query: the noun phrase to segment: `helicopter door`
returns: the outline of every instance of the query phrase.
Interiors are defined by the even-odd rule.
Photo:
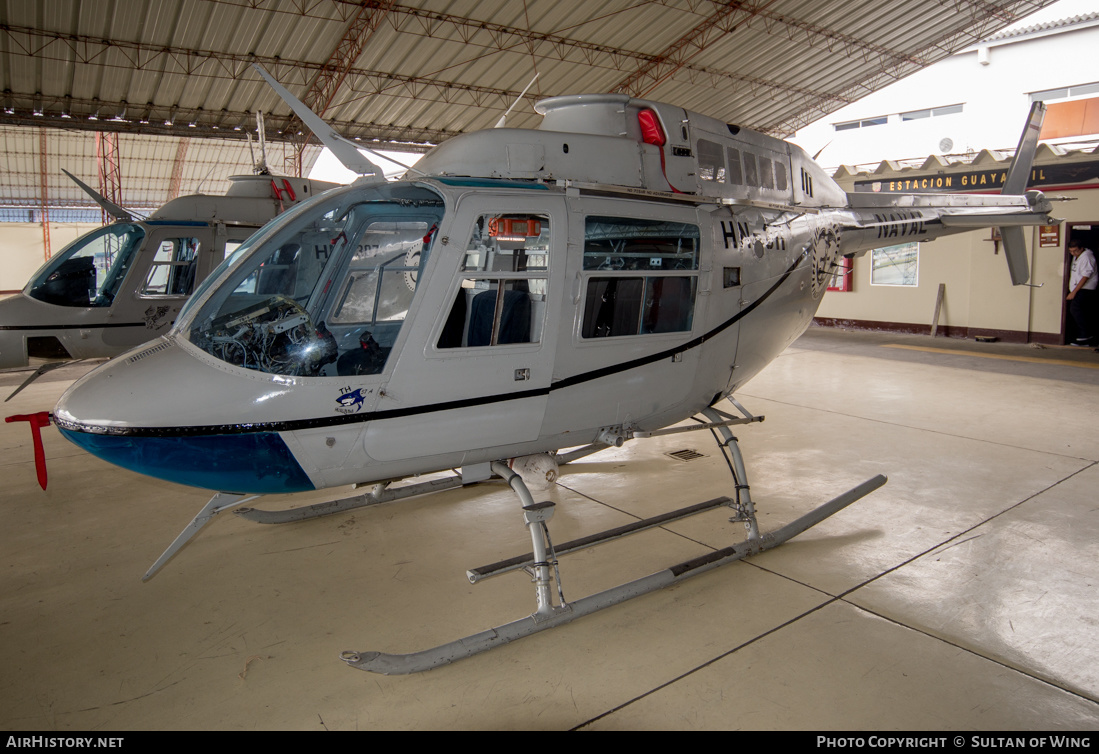
[[[120,297],[117,303],[131,310],[131,317],[144,324],[146,340],[167,331],[199,281],[199,266],[214,240],[213,230],[206,225],[155,228],[150,234],[142,254],[142,261],[137,264],[132,274],[133,294],[124,305]]]
[[[676,409],[691,394],[699,364],[699,348],[684,346],[704,330],[702,313],[709,277],[703,273],[703,261],[709,261],[709,246],[702,231],[698,211],[692,208],[593,198],[584,201],[579,254],[572,254],[567,277],[576,309],[570,347],[556,365],[559,379],[544,426],[548,435],[585,428],[635,425]]]
[[[440,229],[441,246],[424,302],[443,302],[430,313],[423,309],[408,342],[424,342],[424,363],[400,362],[386,391],[404,396],[428,396],[435,410],[400,420],[405,431],[419,425],[421,430],[400,433],[408,442],[379,426],[367,429],[366,451],[377,460],[447,453],[467,448],[495,448],[535,440],[539,436],[551,378],[561,292],[565,235],[564,205],[560,198],[493,197],[478,193],[463,200],[452,223]]]

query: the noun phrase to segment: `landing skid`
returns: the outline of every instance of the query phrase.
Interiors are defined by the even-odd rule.
[[[466,481],[460,473],[449,477],[392,488],[389,481],[374,484],[370,492],[351,497],[278,511],[265,510],[246,507],[237,510],[233,513],[252,522],[266,524],[280,524],[298,522],[364,507],[382,504],[474,483]],[[261,495],[242,495],[230,493],[216,493],[143,576],[143,581],[148,581],[183,547],[220,513],[248,502],[259,499]],[[606,443],[594,443],[557,457],[560,465],[608,448]]]
[[[709,407],[690,426],[633,434],[629,437],[651,437],[688,431],[709,430],[721,448],[735,483],[735,497],[721,497],[553,547],[547,524],[554,512],[553,502],[536,503],[520,476],[502,461],[491,464],[492,472],[507,481],[520,500],[533,545],[533,552],[467,571],[471,583],[522,568],[532,575],[535,586],[536,611],[527,617],[427,650],[406,654],[344,651],[340,656],[349,666],[383,674],[407,674],[435,668],[568,622],[778,546],[885,484],[887,480],[881,474],[863,483],[774,532],[760,535],[741,451],[729,427],[763,420],[732,401],[744,417],[734,417]],[[572,602],[565,601],[557,557],[724,506],[734,511],[731,521],[744,523],[747,535],[744,541],[627,583]],[[258,523],[290,523],[461,486],[466,482],[460,474],[392,489],[387,482],[374,485],[371,491],[358,496],[281,511],[241,508],[235,514]],[[219,513],[261,497],[218,493],[208,502],[142,578],[147,581]],[[610,447],[611,442],[601,441],[556,457],[560,465]],[[618,446],[627,437],[619,435]]]
[[[248,507],[241,508],[233,513],[251,521],[266,524],[292,523],[351,510],[461,486],[464,482],[460,474],[449,477],[390,489],[388,482],[375,484],[370,492],[352,497],[279,511],[260,510]],[[143,577],[142,581],[148,581],[191,539],[219,513],[251,501],[259,499],[261,495],[243,495],[217,492],[151,567]]]
[[[532,538],[533,553],[467,571],[471,583],[523,567],[533,577],[537,607],[532,615],[431,649],[405,654],[345,651],[339,656],[351,667],[387,675],[413,673],[432,669],[568,622],[778,546],[885,484],[888,479],[880,474],[775,531],[760,535],[738,442],[729,429],[730,425],[761,420],[734,403],[746,418],[737,419],[708,408],[694,429],[708,429],[715,433],[736,482],[736,499],[723,497],[561,545],[554,549],[547,524],[553,513],[553,502],[535,503],[523,481],[503,463],[493,464],[493,471],[507,480],[521,501],[524,517]],[[572,602],[565,601],[556,557],[722,506],[734,509],[733,521],[744,522],[748,539],[737,544],[673,566],[650,575]],[[550,587],[555,581],[558,600],[555,605]]]
[[[357,508],[375,505],[462,486],[464,482],[459,474],[441,479],[418,483],[394,489],[390,488],[388,483],[375,484],[370,492],[358,496],[280,511],[269,511],[250,508],[243,508],[234,512],[238,516],[257,523],[271,524],[288,523],[339,513]]]
[[[886,483],[886,477],[878,475],[789,524],[756,540],[747,540],[731,547],[682,563],[642,578],[554,608],[550,614],[544,615],[537,612],[525,618],[427,650],[408,654],[390,654],[378,652],[342,652],[340,657],[352,667],[388,675],[414,673],[438,667],[565,623],[606,608],[683,581],[688,578],[776,547]]]

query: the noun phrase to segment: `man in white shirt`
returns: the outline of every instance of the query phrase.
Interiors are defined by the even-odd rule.
[[[1070,345],[1081,346],[1095,345],[1095,335],[1092,324],[1095,299],[1099,285],[1095,256],[1091,250],[1084,248],[1082,242],[1073,238],[1068,244],[1069,251],[1073,258],[1069,286],[1070,290],[1066,298],[1069,303],[1069,312],[1076,325],[1076,338]]]

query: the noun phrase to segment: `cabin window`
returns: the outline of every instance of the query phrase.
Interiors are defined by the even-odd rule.
[[[549,218],[545,215],[509,214],[497,216],[483,216],[475,223],[462,266],[462,271],[497,272],[542,271],[548,270],[549,236]]]
[[[376,325],[381,322],[393,322],[403,320],[410,305],[420,267],[420,258],[425,238],[430,228],[426,220],[407,222],[382,221],[369,224],[351,258],[344,280],[342,292],[336,297],[327,319],[330,324],[363,324]]]
[[[675,270],[698,270],[699,232],[696,225],[659,220],[590,216],[586,218],[583,266],[585,270],[621,271],[644,270],[666,271]]]
[[[697,143],[699,170],[699,178],[708,181],[725,182],[726,172],[724,153],[721,145],[707,140],[699,139]]]
[[[547,293],[550,235],[550,221],[548,215],[515,213],[480,216],[472,228],[461,270],[470,274],[462,276],[447,318],[437,343],[438,349],[490,347],[541,342]]]
[[[743,152],[743,163],[746,183],[750,186],[756,187],[760,186],[759,174],[756,155],[748,152]]]
[[[787,170],[785,164],[779,160],[774,161],[775,175],[775,188],[781,191],[785,191],[788,190]]]
[[[742,172],[740,150],[731,147],[727,149],[728,155],[728,183],[735,185],[743,185],[744,182]]]
[[[442,199],[427,189],[396,184],[331,192],[288,213],[237,249],[211,276],[216,290],[195,314],[185,309],[178,327],[186,328],[192,343],[216,357],[237,366],[279,375],[340,376],[378,374],[389,363],[443,213]]]
[[[581,334],[583,338],[597,338],[690,331],[692,323],[696,281],[694,277],[680,276],[627,277],[593,277],[588,279],[585,315]]]
[[[31,284],[29,296],[49,304],[78,307],[106,307],[111,305],[145,237],[145,230],[138,224],[116,223],[80,237],[60,252],[37,273]]]
[[[189,296],[194,286],[199,238],[165,238],[160,243],[143,286],[139,293],[143,296]]]
[[[760,182],[760,186],[765,189],[773,189],[774,185],[772,167],[772,161],[768,158],[760,156],[759,160]]]
[[[670,221],[589,216],[585,224],[584,269],[593,272],[586,276],[586,292],[581,337],[587,339],[690,331],[693,321],[693,308],[696,294],[700,236],[698,226]]]

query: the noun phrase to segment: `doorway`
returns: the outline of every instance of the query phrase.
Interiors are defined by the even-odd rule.
[[[1095,255],[1099,246],[1099,222],[1095,223],[1066,223],[1066,229],[1064,251],[1065,267],[1062,296],[1063,306],[1063,343],[1067,344],[1073,342],[1077,336],[1077,329],[1076,324],[1069,312],[1069,302],[1064,298],[1068,295],[1073,258],[1068,249],[1069,242],[1073,240],[1080,240],[1085,248],[1090,249]],[[1092,332],[1099,332],[1099,307],[1093,306],[1091,313],[1091,326]]]

